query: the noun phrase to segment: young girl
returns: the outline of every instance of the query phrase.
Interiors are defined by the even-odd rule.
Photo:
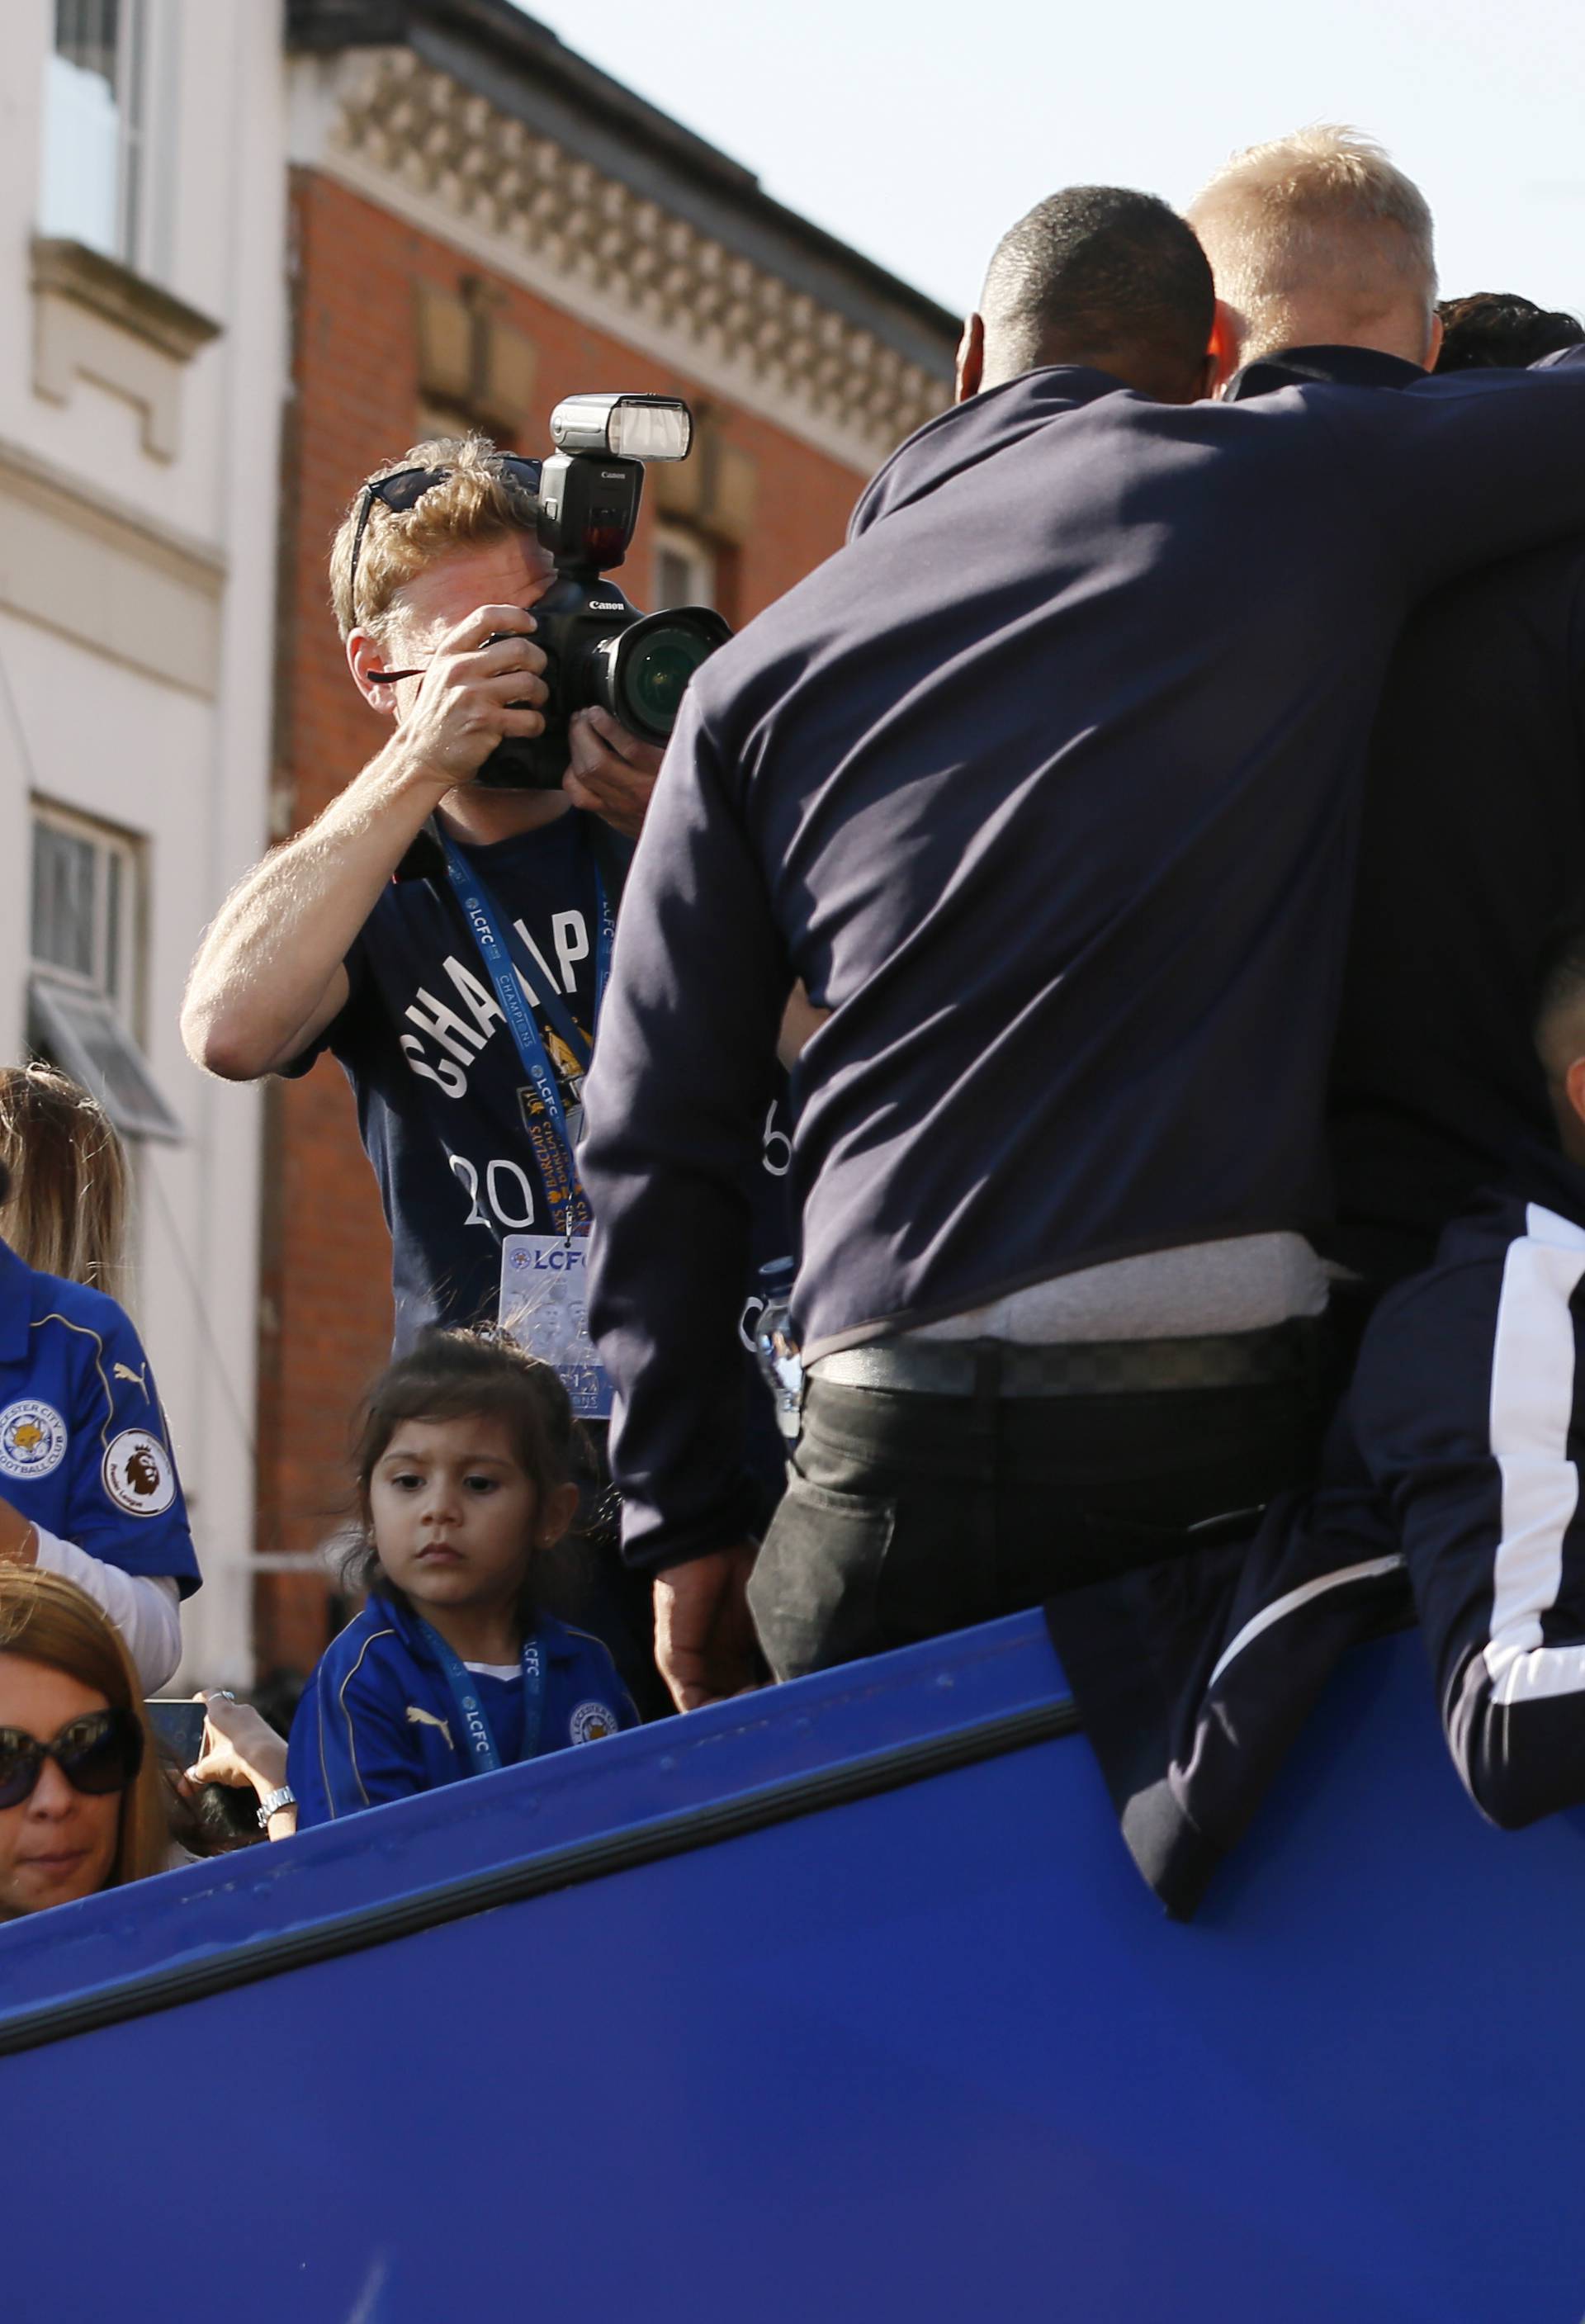
[[[575,1425],[565,1388],[552,1368],[505,1343],[460,1332],[429,1332],[371,1391],[355,1457],[364,1536],[345,1569],[348,1585],[369,1592],[367,1605],[318,1661],[292,1724],[288,1772],[301,1828],[636,1725],[639,1719],[602,1644],[535,1610],[532,1585],[535,1560],[565,1535],[577,1503],[571,1471]]]

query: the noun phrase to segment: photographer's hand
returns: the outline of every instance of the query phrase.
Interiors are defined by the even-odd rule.
[[[495,604],[480,607],[443,636],[418,677],[401,684],[398,731],[387,749],[416,783],[439,783],[443,791],[468,780],[505,737],[537,737],[543,730],[545,653],[531,639],[535,617],[520,605]]]
[[[757,1548],[751,1543],[693,1559],[658,1573],[654,1581],[655,1662],[680,1711],[687,1711],[757,1687],[764,1674],[746,1595]]]
[[[597,814],[627,838],[638,838],[664,752],[634,737],[604,710],[591,707],[575,714],[569,730],[571,761],[563,787],[575,807]]]

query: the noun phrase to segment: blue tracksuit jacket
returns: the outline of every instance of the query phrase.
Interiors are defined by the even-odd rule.
[[[1173,1911],[1191,1913],[1221,1858],[1240,1835],[1341,1655],[1353,1642],[1417,1618],[1426,1644],[1449,1750],[1469,1794],[1490,1819],[1511,1828],[1585,1800],[1585,1170],[1540,1146],[1524,1153],[1507,1185],[1488,1194],[1444,1231],[1433,1265],[1385,1296],[1367,1330],[1352,1387],[1329,1439],[1316,1489],[1273,1503],[1253,1540],[1211,1546],[1052,1601],[1047,1618],[1138,1864]]]
[[[374,1596],[320,1657],[299,1704],[290,1738],[288,1782],[298,1798],[299,1829],[462,1779],[475,1771],[447,1677],[414,1617],[388,1599]],[[538,1757],[637,1725],[640,1720],[605,1649],[598,1641],[541,1614],[536,1624],[545,1658],[544,1702]],[[510,1762],[521,1748],[521,1693],[516,1683],[485,1679],[480,1683],[503,1758]]]

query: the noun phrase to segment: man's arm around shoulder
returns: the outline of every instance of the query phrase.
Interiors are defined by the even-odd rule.
[[[1585,363],[1572,347],[1530,371],[1486,370],[1425,378],[1399,392],[1317,390],[1315,400],[1378,520],[1402,558],[1416,595],[1477,567],[1585,529]]]

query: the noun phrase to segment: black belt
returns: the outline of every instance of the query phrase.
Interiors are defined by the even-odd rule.
[[[916,1338],[879,1341],[818,1358],[809,1369],[816,1383],[873,1390],[964,1397],[990,1394],[1003,1398],[1123,1394],[1289,1384],[1315,1379],[1322,1350],[1323,1319],[1304,1317],[1249,1333],[1161,1339],[1027,1346],[992,1340],[955,1342]]]

